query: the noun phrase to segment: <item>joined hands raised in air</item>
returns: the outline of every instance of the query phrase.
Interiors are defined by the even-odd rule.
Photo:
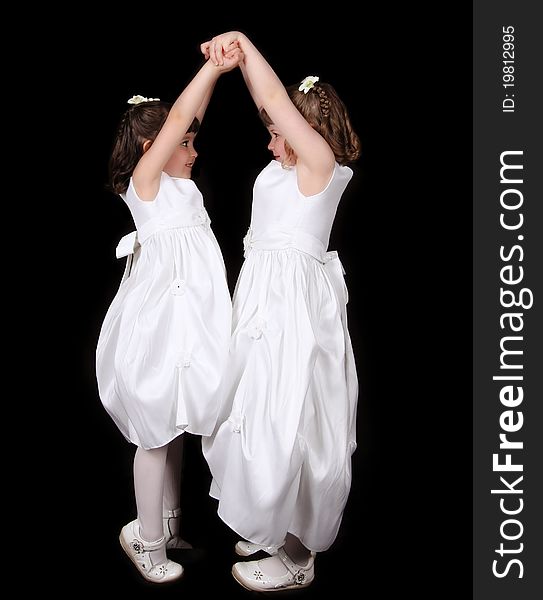
[[[217,66],[225,66],[233,60],[238,60],[234,66],[243,61],[244,56],[239,46],[239,41],[242,35],[239,31],[228,32],[214,37],[212,39],[201,44],[200,48],[203,55]]]

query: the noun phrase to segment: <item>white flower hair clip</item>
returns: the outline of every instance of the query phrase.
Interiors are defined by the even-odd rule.
[[[315,83],[319,81],[319,77],[317,76],[307,76],[301,83],[301,84],[298,89],[300,91],[306,94],[314,87]]]
[[[150,98],[144,97],[140,95],[133,95],[127,102],[128,104],[132,104],[136,105],[144,102],[159,101],[161,100],[158,98]]]

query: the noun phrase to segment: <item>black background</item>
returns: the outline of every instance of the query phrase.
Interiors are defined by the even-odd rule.
[[[350,293],[349,320],[360,380],[358,448],[354,456],[353,486],[338,539],[332,549],[317,558],[315,584],[298,596],[352,592],[377,599],[403,593],[432,598],[448,592],[467,597],[471,588],[470,429],[471,320],[469,316],[471,231],[471,17],[469,4],[435,14],[421,7],[362,7],[362,16],[353,18],[346,6],[306,7],[307,15],[294,21],[289,4],[263,6],[259,17],[201,6],[200,13],[151,6],[117,23],[108,14],[85,16],[86,30],[66,31],[52,48],[56,67],[46,75],[63,90],[61,156],[53,178],[57,193],[53,216],[62,235],[50,235],[46,247],[52,270],[50,285],[55,292],[47,339],[58,337],[59,320],[67,356],[54,358],[43,385],[62,390],[49,413],[47,448],[54,450],[55,474],[44,479],[53,519],[62,540],[63,577],[44,577],[42,585],[100,592],[121,591],[136,597],[158,594],[247,595],[230,576],[236,538],[216,516],[216,502],[208,497],[209,475],[196,438],[187,437],[183,496],[184,534],[198,549],[179,558],[185,567],[185,579],[165,589],[144,582],[121,551],[117,538],[121,526],[135,516],[131,464],[134,448],[126,443],[99,403],[94,374],[94,352],[101,322],[120,281],[124,264],[114,258],[116,242],[134,227],[123,201],[105,191],[107,162],[115,127],[130,95],[139,94],[173,101],[200,65],[199,44],[215,34],[237,28],[248,34],[287,85],[311,74],[333,84],[348,107],[364,150],[338,212],[329,248],[340,251]],[[232,290],[242,261],[242,239],[249,224],[252,184],[258,171],[269,161],[268,139],[238,71],[221,76],[196,142],[199,155],[195,174],[223,252]]]

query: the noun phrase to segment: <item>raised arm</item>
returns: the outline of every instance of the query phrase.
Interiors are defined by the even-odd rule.
[[[256,105],[259,110],[263,107],[262,101],[261,101],[253,87],[248,75],[246,67],[244,62],[240,62],[240,67],[245,83],[252,98]]]
[[[205,112],[217,80],[221,74],[232,69],[239,64],[242,54],[238,48],[234,48],[225,56],[222,65],[214,65],[211,61],[206,62],[176,100],[171,109],[159,133],[153,143],[149,142],[146,150],[134,170],[133,177],[134,184],[139,195],[143,198],[154,198],[158,192],[161,173],[176,147],[182,141],[194,118],[197,117],[201,120]]]
[[[248,77],[247,70],[243,60],[239,62],[239,67],[242,72],[243,77],[246,85],[251,96],[258,109],[262,108],[262,103],[256,94],[251,82]],[[200,47],[202,53],[205,56],[206,60],[210,58],[210,51],[213,40],[209,40],[209,41],[202,43]],[[232,43],[232,47],[239,47],[239,43],[236,38]],[[238,34],[238,32],[231,32],[234,34]],[[213,63],[217,65],[217,62]],[[217,38],[213,38],[214,40]]]
[[[244,56],[242,71],[250,92],[258,106],[264,108],[273,122],[286,138],[298,157],[297,166],[310,177],[317,177],[326,183],[333,169],[334,163],[334,154],[324,138],[310,126],[291,101],[285,88],[272,68],[259,51],[245,35],[239,32],[230,32],[216,37],[202,45],[202,50],[213,64],[220,66],[224,60],[224,52],[237,43]]]
[[[196,118],[197,118],[201,124],[213,93],[217,79],[211,85],[196,114]]]

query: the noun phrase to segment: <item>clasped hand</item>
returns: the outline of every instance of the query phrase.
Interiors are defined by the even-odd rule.
[[[213,37],[212,39],[201,44],[200,49],[206,60],[210,59],[213,64],[220,67],[224,67],[228,70],[233,68],[243,61],[244,56],[239,45],[240,32],[229,32]]]

